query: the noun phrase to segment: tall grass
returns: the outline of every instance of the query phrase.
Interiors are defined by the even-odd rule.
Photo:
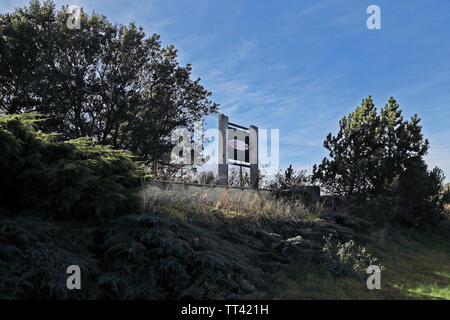
[[[178,208],[190,213],[203,214],[207,214],[213,211],[219,211],[228,216],[240,217],[252,221],[258,221],[262,219],[278,219],[292,221],[297,221],[307,219],[315,219],[322,209],[322,206],[308,207],[300,201],[294,200],[277,199],[274,197],[257,194],[238,193],[234,194],[225,189],[221,192],[213,188],[203,192],[193,193],[174,191],[176,190],[165,190],[155,187],[151,187],[151,191],[147,193],[145,206],[146,210],[156,212],[162,208],[172,207],[173,208]]]
[[[268,198],[255,194],[252,196],[245,195],[234,197],[225,191],[214,204],[214,205],[217,210],[221,210],[238,213],[246,216],[246,217],[258,219],[260,217],[274,218],[295,221],[302,220],[314,216],[314,210],[306,206],[301,202],[297,200],[291,200],[277,199],[273,197],[268,197]]]

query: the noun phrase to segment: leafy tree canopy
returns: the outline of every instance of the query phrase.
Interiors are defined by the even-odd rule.
[[[209,100],[211,94],[200,83],[200,79],[191,79],[191,65],[180,66],[177,60],[177,50],[172,46],[162,47],[158,35],[146,36],[142,28],[132,23],[125,25],[112,24],[106,17],[94,12],[90,15],[81,11],[81,29],[69,29],[67,25],[69,14],[66,6],[57,12],[52,1],[41,2],[33,0],[28,7],[18,8],[14,12],[0,15],[0,109],[8,114],[36,112],[49,119],[40,125],[45,132],[60,132],[64,138],[73,139],[87,136],[104,145],[110,145],[115,149],[128,149],[147,162],[167,162],[172,146],[169,133],[180,126],[192,129],[194,122],[217,110],[218,105]]]

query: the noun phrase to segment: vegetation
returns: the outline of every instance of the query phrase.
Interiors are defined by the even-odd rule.
[[[450,299],[450,279],[449,274],[450,250],[450,242],[447,235],[422,236],[416,234],[413,239],[407,239],[397,233],[385,238],[372,238],[367,248],[381,260],[385,269],[381,273],[381,290],[368,290],[365,281],[348,275],[335,275],[325,264],[318,264],[310,261],[298,260],[292,263],[286,268],[273,275],[275,285],[268,290],[268,299],[338,299],[342,300],[353,299],[403,299],[430,299],[435,300]]]
[[[82,138],[61,142],[56,140],[57,136],[43,133],[36,129],[37,123],[36,116],[28,114],[17,115],[0,117],[0,177],[0,201],[4,215],[13,216],[20,212],[30,210],[48,217],[77,219],[78,221],[96,217],[116,216],[130,211],[139,211],[139,202],[136,194],[137,188],[141,186],[142,172],[130,153],[126,151],[114,150],[106,146],[99,145],[87,138]]]
[[[247,195],[240,193],[233,193],[224,189],[206,191],[200,194],[196,192],[190,194],[186,192],[170,191],[162,191],[157,187],[149,186],[146,191],[148,197],[146,200],[146,212],[155,207],[159,208],[162,203],[170,203],[170,208],[175,209],[181,215],[185,216],[185,212],[190,209],[195,212],[199,213],[203,212],[207,217],[211,210],[218,210],[224,212],[225,215],[230,215],[236,219],[252,220],[258,223],[263,223],[268,218],[295,221],[317,217],[314,215],[322,210],[319,204],[315,208],[307,207],[300,201],[292,201],[281,199],[269,198],[259,195]]]
[[[152,190],[148,199],[145,214],[129,214],[109,219],[105,224],[88,224],[71,221],[54,221],[44,218],[18,216],[1,218],[0,231],[0,264],[3,270],[0,276],[0,298],[13,299],[27,298],[80,299],[250,299],[260,298],[305,299],[438,299],[447,298],[450,281],[448,277],[450,261],[448,237],[436,235],[432,237],[415,234],[410,238],[399,235],[397,231],[373,230],[370,222],[351,216],[338,219],[320,210],[313,212],[304,207],[291,207],[291,214],[281,214],[287,210],[277,199],[258,198],[250,205],[244,200],[239,204],[247,204],[246,209],[232,206],[236,199],[225,193],[215,201],[206,194],[194,196],[173,191]],[[367,290],[364,271],[368,264],[375,263],[383,265],[381,290]],[[68,291],[65,287],[66,269],[71,263],[81,266],[83,290]]]
[[[278,173],[270,180],[266,182],[268,188],[272,190],[287,189],[297,186],[303,186],[307,184],[310,180],[306,173],[306,170],[295,171],[291,165],[285,170],[284,174]]]
[[[301,241],[289,241],[290,235],[295,234],[298,227],[305,224],[298,219],[296,223],[290,216],[268,217],[248,212],[235,212],[219,208],[224,205],[225,199],[217,203],[180,197],[179,201],[174,201],[173,193],[169,192],[164,196],[155,192],[147,204],[147,214],[131,214],[109,219],[106,223],[88,225],[71,221],[56,222],[45,218],[15,216],[10,218],[1,217],[0,234],[0,263],[2,270],[0,277],[0,299],[43,298],[70,299],[201,299],[258,298],[264,297],[264,290],[269,287],[268,276],[297,254],[311,254],[300,245]],[[69,292],[65,287],[65,268],[72,264],[80,265],[83,275],[83,290]],[[282,237],[274,232],[284,232]]]
[[[332,236],[330,233],[325,239],[325,243],[323,247],[323,252],[328,261],[328,270],[329,270],[336,275],[348,275],[354,274],[362,279],[365,274],[366,268],[372,265],[378,265],[382,271],[383,267],[378,263],[378,259],[368,253],[365,247],[358,245],[352,240],[342,243],[338,241],[332,241]]]
[[[404,120],[397,102],[391,97],[379,115],[369,95],[356,110],[340,121],[340,128],[337,136],[328,135],[323,146],[329,150],[330,159],[324,158],[321,164],[314,166],[312,178],[331,194],[342,196],[355,200],[366,202],[368,208],[374,208],[374,212],[382,219],[399,222],[410,227],[423,227],[438,221],[443,211],[443,205],[440,194],[444,177],[442,170],[435,168],[429,172],[424,159],[429,147],[429,141],[424,139],[421,131],[420,120],[417,115],[413,116],[410,121]]]
[[[191,79],[191,65],[180,66],[177,60],[177,50],[172,46],[162,47],[158,35],[146,36],[141,27],[112,24],[105,16],[95,13],[91,15],[81,12],[81,29],[68,29],[67,24],[69,14],[65,7],[57,11],[53,2],[32,0],[28,7],[20,8],[11,13],[0,14],[0,109],[8,114],[36,112],[49,120],[40,124],[42,131],[49,133],[54,132],[61,133],[63,139],[76,139],[82,137],[90,137],[102,145],[109,145],[114,149],[127,149],[149,164],[168,164],[173,144],[170,138],[173,130],[178,127],[193,128],[194,122],[217,110],[217,105],[209,100],[210,93],[200,83],[200,79]]]
[[[217,111],[217,105],[209,100],[210,93],[191,77],[191,65],[179,66],[174,46],[162,48],[158,35],[148,36],[135,25],[113,25],[103,15],[81,13],[81,30],[69,30],[66,25],[69,14],[64,9],[56,11],[53,2],[32,0],[29,6],[0,16],[0,299],[244,299],[248,298],[403,299],[409,298],[450,299],[449,187],[441,185],[444,179],[441,169],[428,170],[424,160],[430,145],[422,134],[417,115],[405,121],[394,98],[378,113],[370,96],[351,114],[340,121],[340,129],[336,136],[328,135],[324,144],[330,153],[314,170],[312,179],[333,195],[350,201],[350,205],[336,211],[305,197],[276,197],[232,195],[227,190],[217,195],[217,189],[202,193],[179,192],[150,187],[143,191],[144,203],[140,202],[139,188],[156,176],[171,177],[180,167],[166,167],[173,144],[170,135],[178,126],[190,129],[204,116]],[[291,190],[301,192],[310,179],[304,171],[296,172],[291,166],[266,184],[273,190]],[[365,269],[372,264],[382,266],[382,290],[371,290],[366,288]],[[68,291],[66,267],[74,264],[81,267],[83,290]],[[249,185],[248,171],[230,173],[230,186]],[[217,178],[210,172],[198,174],[197,183],[214,184]],[[432,225],[437,221],[441,222],[425,235],[414,230]],[[143,170],[141,164],[152,166],[153,172]],[[180,172],[181,179],[192,178]]]
[[[86,229],[77,227],[74,223],[70,225],[60,225],[54,222],[35,217],[25,217],[15,215],[10,218],[0,217],[0,267],[2,271],[0,275],[0,299],[73,299],[80,298],[75,291],[67,290],[66,284],[67,276],[66,270],[69,265],[79,265],[82,271],[81,280],[83,285],[82,296],[87,299],[94,298],[96,293],[95,288],[96,284],[93,280],[98,271],[96,264],[94,253],[89,250],[91,244],[86,234]]]

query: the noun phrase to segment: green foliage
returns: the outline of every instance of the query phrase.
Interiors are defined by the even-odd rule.
[[[88,249],[89,245],[80,231],[76,232],[63,230],[53,223],[34,218],[17,217],[12,219],[2,217],[0,227],[0,283],[0,299],[90,299],[96,294],[95,282],[92,281],[97,272],[97,268],[93,254]],[[66,286],[67,275],[66,270],[69,265],[78,265],[81,269],[82,290],[68,290]]]
[[[238,250],[239,245],[224,237],[225,231],[209,230],[204,224],[202,229],[194,222],[187,224],[176,218],[170,218],[165,215],[136,215],[117,218],[98,233],[97,244],[100,267],[103,273],[100,279],[100,288],[105,296],[100,298],[115,299],[224,299],[228,297],[241,297],[253,293],[265,283],[263,273],[250,258]],[[227,231],[231,237],[233,233],[228,226]]]
[[[199,79],[191,79],[191,65],[180,66],[177,60],[177,50],[172,46],[162,47],[158,35],[146,36],[141,27],[137,27],[132,23],[125,25],[112,24],[105,16],[93,12],[91,16],[81,11],[81,29],[72,30],[67,27],[68,14],[65,7],[57,11],[53,2],[32,0],[28,7],[20,8],[11,13],[0,14],[0,109],[9,114],[28,112],[37,112],[50,119],[40,125],[45,132],[59,132],[66,140],[89,136],[103,145],[110,145],[114,149],[127,149],[147,162],[167,163],[172,144],[170,134],[177,127],[187,127],[192,129],[194,122],[217,110],[217,105],[209,100],[211,93],[204,89]]]
[[[31,217],[0,218],[0,299],[220,299],[262,297],[261,290],[267,287],[268,271],[279,268],[282,257],[271,244],[276,238],[262,231],[255,225],[240,226],[232,224],[219,225],[192,220],[187,223],[159,212],[157,214],[129,215],[114,218],[101,225],[92,225],[88,228],[83,224],[49,221]],[[66,290],[67,268],[71,264],[80,266],[82,278],[82,290]]]
[[[86,219],[93,216],[100,217],[113,216],[138,210],[138,203],[136,195],[136,188],[140,186],[141,171],[138,165],[133,161],[133,157],[129,152],[120,150],[113,150],[107,146],[98,145],[88,138],[83,138],[62,142],[57,142],[54,135],[45,134],[35,129],[36,125],[36,116],[29,114],[0,117],[0,147],[2,151],[0,155],[0,201],[5,210],[12,214],[28,209],[40,211],[47,216],[54,215],[58,218],[75,218]]]
[[[392,230],[392,234],[385,233],[382,239],[369,241],[365,246],[369,252],[380,258],[385,269],[381,272],[381,290],[368,290],[366,285],[367,273],[361,280],[359,277],[342,275],[338,276],[330,271],[326,265],[313,262],[303,259],[296,260],[287,267],[273,276],[273,286],[269,291],[268,299],[285,299],[296,300],[303,299],[326,300],[398,300],[413,299],[449,299],[450,289],[450,243],[449,232],[442,236],[421,234],[419,238],[414,237],[414,241],[407,240],[400,235],[398,230]]]
[[[324,158],[320,165],[314,165],[313,174],[313,180],[319,182],[324,189],[333,194],[354,198],[365,201],[369,199],[369,207],[378,202],[384,206],[390,217],[394,217],[397,221],[412,226],[426,225],[434,221],[442,210],[439,194],[442,186],[443,178],[442,172],[437,168],[429,172],[424,160],[430,144],[422,135],[422,128],[419,124],[420,120],[416,114],[408,121],[404,120],[397,102],[391,97],[379,115],[369,95],[356,110],[340,121],[340,128],[337,136],[328,135],[323,146],[329,150],[330,159]]]
[[[440,190],[444,179],[444,175],[442,170],[436,167],[432,171],[428,171],[425,163],[422,161],[407,167],[404,174],[400,176],[397,187],[394,189],[394,193],[398,195],[398,201],[401,211],[397,215],[397,220],[407,225],[418,227],[424,226],[438,222],[443,209],[443,203],[440,196]]]
[[[373,175],[371,173],[377,160],[375,155],[377,140],[379,140],[380,132],[379,126],[380,120],[377,115],[375,107],[371,98],[369,97],[352,113],[340,120],[340,130],[336,136],[328,135],[324,143],[324,147],[330,151],[329,154],[331,160],[324,158],[322,162],[319,166],[314,165],[313,172],[313,179],[321,183],[324,189],[334,194],[345,195],[352,195],[356,193],[362,193],[368,190],[370,186],[368,179]]]

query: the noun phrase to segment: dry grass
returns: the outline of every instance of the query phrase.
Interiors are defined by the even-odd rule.
[[[228,192],[224,192],[217,201],[212,204],[218,210],[222,210],[230,212],[235,212],[239,214],[244,215],[249,218],[258,219],[261,217],[269,218],[286,219],[292,221],[296,221],[311,218],[315,218],[319,211],[320,207],[312,209],[307,207],[300,201],[288,201],[281,199],[267,198],[257,195],[250,197],[246,196],[236,197],[231,196]]]
[[[207,218],[211,211],[219,211],[229,218],[239,218],[255,222],[266,219],[278,219],[290,221],[296,221],[308,219],[316,219],[321,212],[323,206],[319,205],[313,208],[309,208],[299,201],[290,201],[268,197],[256,194],[250,196],[244,193],[236,195],[229,192],[226,189],[218,195],[212,196],[209,191],[198,193],[185,193],[169,190],[163,190],[155,187],[146,199],[146,211],[157,212],[161,209],[165,212],[172,216],[181,218],[182,212],[188,215],[200,215]]]

